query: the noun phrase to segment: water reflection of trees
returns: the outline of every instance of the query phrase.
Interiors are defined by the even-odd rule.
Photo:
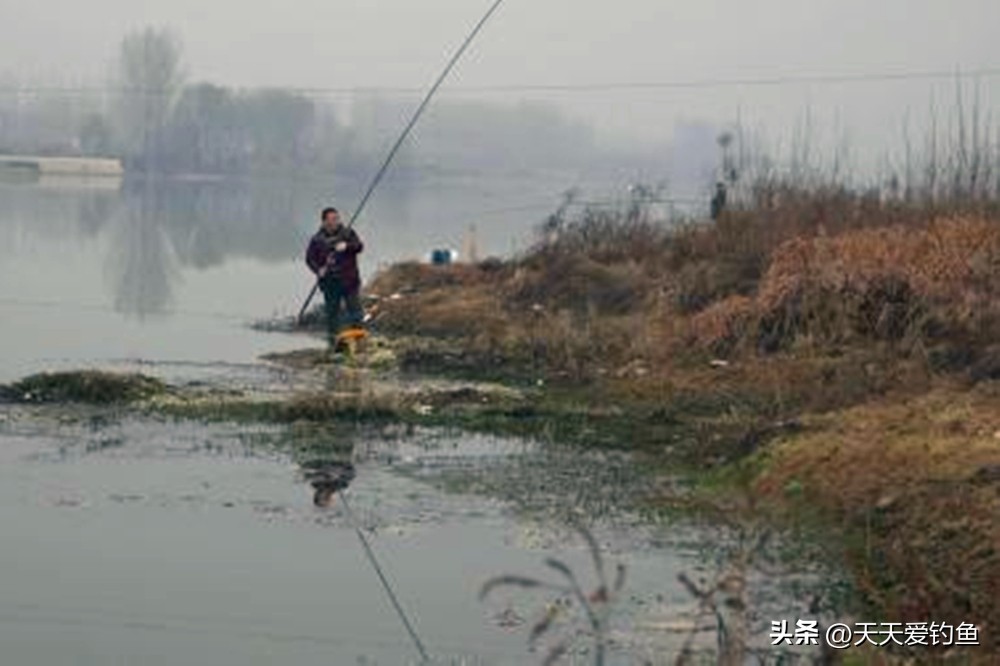
[[[113,250],[107,258],[109,268],[118,278],[115,282],[115,303],[123,312],[145,316],[167,308],[174,286],[184,268],[205,269],[219,266],[235,258],[246,258],[271,263],[293,260],[300,256],[320,208],[330,200],[327,187],[321,184],[299,184],[279,179],[206,181],[156,180],[125,181],[121,210],[111,217],[123,222],[114,226]],[[94,227],[93,206],[81,210],[81,227]],[[393,206],[403,204],[397,193]]]
[[[83,243],[89,239],[108,243],[102,265],[116,310],[141,317],[164,311],[169,306],[174,289],[185,268],[201,270],[221,266],[233,258],[245,258],[271,264],[298,258],[311,231],[320,206],[327,201],[320,187],[304,187],[282,181],[187,182],[165,179],[128,179],[123,182],[45,182],[0,185],[0,255],[24,246],[23,238],[45,247],[44,261],[53,260],[68,253],[93,252],[93,245]],[[39,264],[37,269],[63,281],[70,276],[59,274],[60,261],[55,266]]]
[[[244,257],[273,262],[286,260],[299,254],[303,240],[297,232],[298,224],[315,218],[312,194],[285,181],[236,181],[192,182],[164,181],[158,185],[158,191],[169,203],[164,222],[165,230],[182,264],[198,268],[206,268],[222,264],[227,258]]]
[[[111,236],[111,246],[106,259],[105,269],[111,276],[115,295],[114,302],[117,311],[143,318],[164,312],[170,304],[173,288],[180,274],[163,226],[164,202],[155,188],[146,185],[138,195],[134,190],[126,190],[125,205],[121,210],[121,215],[115,216]]]
[[[227,260],[239,257],[273,263],[293,259],[301,253],[308,229],[301,228],[315,216],[313,200],[319,198],[286,183],[276,182],[190,182],[146,179],[126,182],[118,208],[81,201],[78,212],[81,230],[109,227],[112,247],[105,260],[107,272],[111,275],[116,310],[143,317],[164,311],[170,304],[171,296],[184,268],[205,269],[223,265]]]
[[[20,245],[19,238],[29,238],[36,235],[42,238],[46,246],[53,254],[59,252],[61,242],[77,245],[83,240],[96,236],[111,217],[120,199],[120,193],[115,189],[96,188],[76,189],[57,189],[29,184],[17,184],[1,183],[0,188],[0,235],[0,256],[15,251]]]

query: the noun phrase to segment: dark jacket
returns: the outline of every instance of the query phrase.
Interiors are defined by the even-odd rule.
[[[324,266],[328,267],[324,279],[339,281],[344,289],[350,291],[359,288],[360,284],[357,256],[363,249],[363,244],[355,231],[342,224],[335,232],[328,232],[324,226],[311,238],[306,253],[306,263],[315,274]],[[334,247],[341,242],[345,242],[347,246],[343,252],[335,252]]]

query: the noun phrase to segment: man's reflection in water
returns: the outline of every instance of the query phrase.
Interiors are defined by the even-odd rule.
[[[347,488],[356,475],[355,467],[351,462],[341,459],[324,458],[307,461],[301,464],[302,472],[305,479],[314,489],[313,503],[318,507],[325,508],[333,505],[337,492]]]

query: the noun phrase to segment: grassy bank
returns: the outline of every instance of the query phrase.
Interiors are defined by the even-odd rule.
[[[557,404],[581,413],[617,415],[632,428],[606,431],[623,446],[640,446],[667,459],[681,449],[687,462],[702,468],[749,470],[751,492],[777,515],[806,506],[844,531],[843,547],[872,611],[886,621],[977,622],[989,650],[996,650],[1000,615],[1000,420],[1000,208],[988,201],[884,201],[836,187],[808,189],[772,187],[757,191],[714,223],[667,228],[642,211],[585,210],[578,218],[550,218],[536,246],[515,259],[445,267],[406,264],[387,269],[372,282],[379,330],[403,342],[397,351],[402,368],[453,375],[497,378],[536,389],[539,404]]]
[[[982,385],[972,388],[943,385],[917,396],[900,399],[878,400],[838,412],[806,417],[806,433],[778,439],[759,455],[760,470],[753,485],[761,497],[780,502],[786,498],[820,507],[854,536],[845,546],[860,586],[870,601],[888,617],[911,623],[934,617],[977,622],[983,629],[985,642],[996,650],[996,628],[1000,619],[1000,456],[1000,385]]]

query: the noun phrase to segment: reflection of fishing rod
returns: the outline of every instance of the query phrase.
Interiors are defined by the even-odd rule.
[[[363,547],[367,557],[379,578],[390,600],[416,647],[421,657],[421,663],[425,664],[430,660],[423,644],[409,620],[375,557],[372,549],[359,526],[347,501],[347,498],[342,488],[339,493],[346,515],[351,525],[354,529]]]
[[[348,524],[354,529],[363,547],[366,557],[377,575],[389,599],[420,654],[423,664],[429,660],[423,644],[406,614],[382,569],[350,506],[345,491],[357,473],[353,464],[333,461],[316,460],[301,463],[303,475],[315,489],[314,504],[318,507],[329,507],[332,503],[335,495],[339,495]]]
[[[504,0],[495,0],[448,62],[446,66],[427,93],[384,160],[347,224],[348,229],[352,226],[362,211],[385,174],[394,157],[413,128],[434,95],[465,51],[492,15],[499,7]],[[300,323],[311,301],[319,287],[319,279],[317,279],[300,310],[298,319]]]

